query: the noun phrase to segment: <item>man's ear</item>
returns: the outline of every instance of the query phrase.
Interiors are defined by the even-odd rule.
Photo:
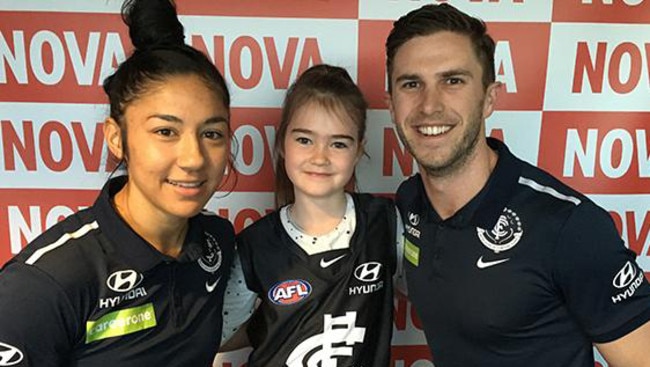
[[[109,117],[105,121],[103,127],[103,131],[105,140],[111,154],[115,156],[119,160],[124,159],[124,150],[122,138],[122,129],[116,121],[113,118]]]
[[[488,86],[486,90],[484,101],[483,110],[483,118],[486,119],[492,114],[496,105],[498,97],[498,94],[503,84],[500,82],[494,82]]]

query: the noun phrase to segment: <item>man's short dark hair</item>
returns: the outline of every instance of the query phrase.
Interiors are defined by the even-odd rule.
[[[400,47],[413,38],[420,36],[427,36],[442,31],[448,31],[468,36],[483,70],[482,82],[485,88],[495,81],[494,54],[495,42],[487,33],[486,24],[481,20],[464,13],[449,4],[429,4],[416,9],[401,17],[395,22],[386,42],[386,64],[389,83],[389,92],[392,91],[391,75],[393,70],[393,63],[395,55]]]

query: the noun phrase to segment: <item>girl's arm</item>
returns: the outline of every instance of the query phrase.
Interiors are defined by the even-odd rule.
[[[257,294],[249,290],[246,284],[239,255],[236,251],[233,264],[224,297],[222,337],[221,342],[220,352],[224,352],[242,348],[249,345],[246,335],[246,324],[256,307]]]

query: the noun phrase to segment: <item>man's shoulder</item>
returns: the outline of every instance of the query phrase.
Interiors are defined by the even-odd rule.
[[[544,170],[540,168],[527,163],[524,163],[518,182],[521,190],[530,190],[535,195],[552,201],[559,205],[572,205],[576,206],[585,203],[591,202],[586,196]]]
[[[421,178],[420,174],[415,174],[404,181],[400,184],[397,190],[395,200],[398,206],[407,202],[411,201],[420,196],[422,187]]]

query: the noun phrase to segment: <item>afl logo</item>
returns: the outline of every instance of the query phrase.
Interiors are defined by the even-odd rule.
[[[359,280],[366,282],[374,282],[378,280],[381,276],[382,263],[377,262],[369,262],[358,266],[355,270],[353,275]]]
[[[477,233],[479,238],[483,245],[497,253],[508,250],[515,246],[519,241],[523,235],[523,231],[520,219],[516,213],[508,208],[504,208],[504,212],[502,213],[493,229],[487,230],[477,227]]]
[[[636,267],[631,263],[633,262],[628,261],[619,272],[618,272],[613,281],[613,285],[618,288],[624,288],[628,286],[634,279],[636,275],[637,271]]]
[[[23,353],[17,348],[7,344],[0,342],[0,366],[11,366],[15,365],[19,363],[23,360]]]
[[[416,226],[419,224],[420,220],[420,219],[419,215],[411,212],[409,212],[408,215],[408,219],[409,221],[412,226]]]
[[[269,290],[268,295],[269,300],[275,304],[280,305],[291,305],[299,302],[305,299],[310,295],[312,288],[308,282],[303,280],[286,280],[275,285]]]
[[[116,292],[127,292],[136,287],[143,279],[142,275],[133,270],[123,270],[112,273],[108,278],[106,282],[107,286],[112,290]]]
[[[198,261],[199,265],[203,270],[207,272],[212,273],[219,269],[222,263],[222,252],[215,238],[211,234],[204,232],[206,240],[206,247],[202,256]]]

